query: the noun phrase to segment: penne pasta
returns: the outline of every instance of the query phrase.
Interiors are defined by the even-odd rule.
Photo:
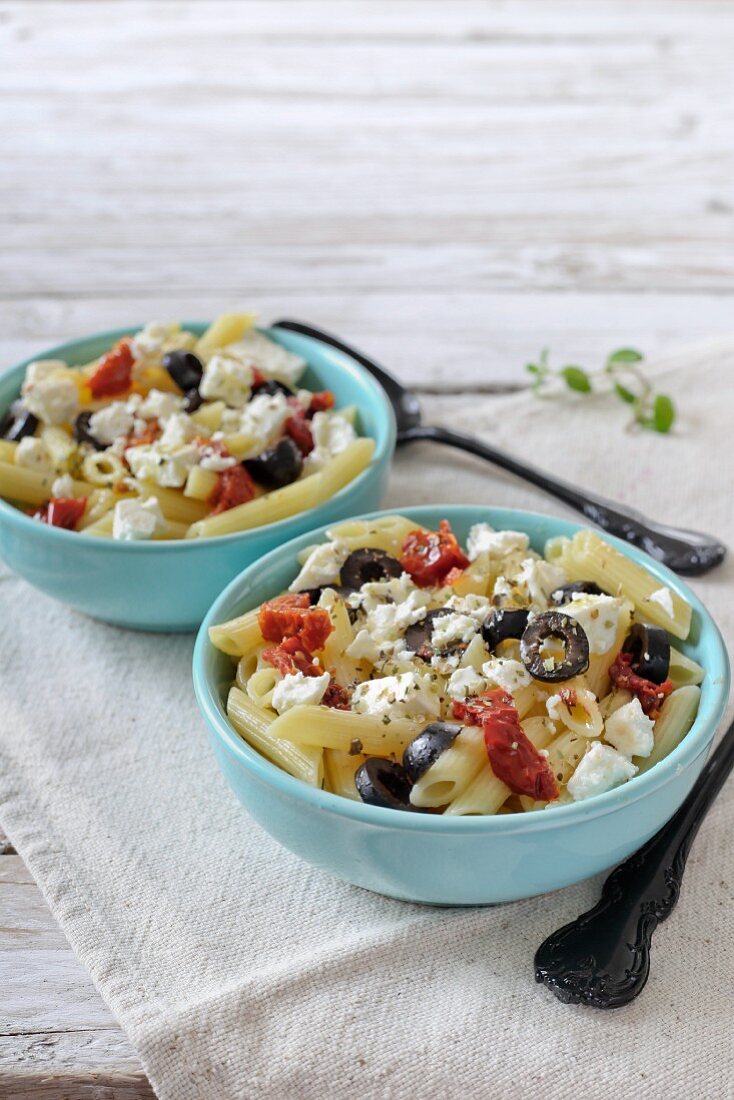
[[[319,496],[320,474],[314,474],[285,487],[266,494],[256,499],[200,521],[193,523],[188,532],[190,538],[211,537],[235,533],[276,522],[289,516],[310,509],[318,502]]]
[[[370,754],[385,755],[400,753],[422,726],[418,723],[399,718],[384,722],[380,718],[370,715],[315,706],[295,706],[275,719],[272,728],[273,736],[290,740],[299,745],[309,745],[346,751],[356,745],[360,746],[357,750]]]
[[[436,761],[414,784],[411,791],[410,800],[413,806],[433,808],[446,805],[459,797],[487,764],[487,754],[482,730],[478,727],[464,727],[452,745],[441,754]]]
[[[254,748],[268,759],[295,777],[315,787],[323,786],[323,754],[319,748],[299,745],[274,737],[272,731],[273,724],[268,713],[256,705],[238,687],[231,687],[227,702],[227,714],[230,721],[239,734]]]
[[[212,644],[218,649],[231,656],[242,657],[251,654],[263,641],[258,619],[258,608],[226,622],[209,628],[209,637]]]
[[[325,749],[323,753],[326,789],[335,794],[352,800],[359,801],[359,797],[355,783],[355,773],[368,757],[360,753],[355,755],[340,750],[330,749]]]
[[[495,776],[488,760],[479,772],[458,797],[447,806],[444,812],[447,816],[459,816],[495,814],[512,793],[509,787]],[[555,728],[551,720],[540,718],[531,718],[522,723],[523,731],[538,749],[544,749],[553,736]]]
[[[645,772],[671,752],[691,729],[698,710],[700,699],[700,688],[695,685],[686,685],[672,692],[665,701],[654,727],[654,748],[649,757],[636,760],[640,772]]]

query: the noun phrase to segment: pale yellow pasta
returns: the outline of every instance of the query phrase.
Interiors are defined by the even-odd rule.
[[[254,455],[261,449],[261,445],[256,437],[242,433],[233,433],[222,436],[222,444],[230,454],[239,459],[248,458]]]
[[[280,673],[273,667],[262,667],[253,672],[247,681],[246,691],[251,700],[257,705],[264,708],[272,705],[273,692],[281,677]]]
[[[633,608],[631,603],[625,600],[619,609],[618,624],[615,640],[607,652],[602,654],[590,654],[588,668],[584,674],[584,678],[589,689],[599,698],[603,697],[609,691],[611,684],[609,672],[615,658],[621,649],[629,631]]]
[[[358,678],[364,667],[344,652],[353,640],[354,634],[345,603],[332,589],[325,589],[319,600],[319,605],[328,611],[333,628],[326,641],[323,651],[323,667],[333,672],[338,683],[344,685]]]
[[[356,801],[360,801],[355,782],[355,773],[367,758],[364,754],[352,754],[344,751],[332,749],[325,749],[323,753],[326,789],[333,793]]]
[[[352,405],[342,407],[338,411],[338,415],[354,426],[357,420],[357,411],[356,406]]]
[[[209,637],[212,644],[221,651],[231,656],[241,657],[252,653],[262,644],[263,640],[258,620],[259,608],[245,612],[240,616],[209,628]]]
[[[218,430],[226,407],[225,401],[218,400],[216,401],[206,402],[191,414],[191,419],[198,424],[212,433]]]
[[[273,491],[247,503],[239,505],[217,515],[209,517],[192,524],[187,537],[195,538],[210,537],[234,533],[275,522],[311,508],[316,504],[319,498],[320,474],[317,473],[292,483],[284,488]]]
[[[375,446],[374,439],[363,437],[355,440],[345,450],[329,460],[318,473],[317,502],[321,503],[329,500],[346,485],[354,480],[369,464],[373,455]]]
[[[564,689],[556,696],[549,697],[547,705],[549,716],[570,730],[588,738],[599,737],[603,728],[603,720],[597,699],[593,692],[575,685],[572,689]]]
[[[109,526],[109,532],[112,533],[112,511],[119,497],[110,489],[93,488],[89,494],[85,511],[77,525],[78,529],[86,532],[108,513],[110,513]],[[102,533],[106,533],[106,527],[102,526]]]
[[[510,788],[495,776],[488,761],[459,796],[448,805],[444,813],[449,816],[460,816],[496,814],[511,793]],[[544,749],[555,733],[555,727],[552,721],[538,717],[525,719],[521,724],[524,732],[538,749]]]
[[[550,741],[546,748],[549,766],[559,784],[565,784],[584,755],[588,746],[588,740],[584,735],[569,729],[565,729]]]
[[[0,461],[8,463],[14,463],[18,444],[16,442],[5,440],[0,440]]]
[[[483,664],[487,661],[488,657],[487,650],[480,634],[477,632],[469,643],[461,656],[459,667],[467,668],[472,667],[476,672],[481,674]]]
[[[128,475],[128,471],[120,457],[109,451],[86,455],[82,463],[82,473],[87,481],[96,486],[111,486],[120,481]]]
[[[0,461],[0,497],[25,504],[36,505],[41,505],[48,501],[51,495],[51,487],[56,475],[44,475],[9,462]]]
[[[413,805],[420,807],[439,807],[457,799],[465,790],[487,763],[487,754],[484,742],[483,730],[479,727],[468,726],[463,728],[452,744],[442,752],[434,764],[416,781],[411,790],[410,800]]]
[[[380,717],[317,706],[296,706],[284,713],[275,720],[272,727],[273,736],[288,739],[299,745],[311,745],[347,751],[352,747],[372,755],[389,755],[394,752],[399,754],[425,723],[396,718],[384,723]]]
[[[705,670],[693,660],[675,648],[671,646],[670,657],[669,677],[676,687],[693,684],[698,685],[704,680]]]
[[[613,714],[619,709],[631,701],[633,697],[629,691],[622,689],[616,688],[600,700],[599,707],[600,711],[605,722]]]
[[[487,596],[492,576],[492,566],[488,552],[484,551],[478,554],[476,558],[461,575],[451,588],[455,595],[464,596],[468,594]]]
[[[161,541],[185,539],[188,529],[188,524],[182,523],[167,519],[165,530],[157,535],[153,536],[155,541]]]
[[[85,535],[102,538],[112,538],[113,530],[113,517],[114,513],[111,509],[95,521],[87,525],[84,529]]]
[[[140,479],[133,482],[141,498],[146,499],[152,496],[156,497],[162,513],[166,519],[186,524],[192,524],[202,519],[208,512],[209,506],[203,502],[185,497],[180,491],[159,486],[155,483]]]
[[[245,333],[254,325],[256,319],[255,314],[237,313],[219,315],[195,344],[195,352],[197,357],[203,361],[207,361],[216,350],[223,348],[241,339]]]
[[[381,549],[394,556],[399,556],[406,536],[413,530],[424,530],[418,523],[399,515],[391,515],[368,520],[348,520],[327,530],[327,538],[332,541],[339,541],[350,550],[365,548]]]
[[[235,679],[236,685],[242,690],[246,692],[247,688],[247,680],[260,668],[259,652],[254,650],[241,657],[237,664]]]
[[[291,775],[315,787],[323,786],[323,753],[319,747],[297,745],[287,740],[283,740],[273,737],[271,715],[260,707],[256,706],[248,696],[234,685],[230,690],[227,703],[227,715],[235,730],[256,750]]]
[[[59,472],[65,472],[69,467],[69,462],[76,450],[76,444],[73,438],[60,427],[44,426],[40,431],[39,436],[50,456],[55,469]]]
[[[577,532],[570,541],[558,546],[554,543],[551,548],[555,561],[563,567],[571,580],[584,579],[594,581],[605,591],[613,595],[621,593],[630,599],[644,618],[667,630],[677,638],[684,639],[689,635],[692,613],[690,605],[671,589],[665,586],[645,569],[605,542],[595,531],[584,529]],[[663,592],[662,603],[651,596]],[[671,615],[665,607],[669,599],[672,609]]]
[[[193,466],[190,470],[183,491],[184,496],[205,502],[209,500],[217,486],[219,481],[218,474],[214,471],[205,469],[200,466]]]
[[[691,729],[698,710],[700,699],[700,690],[698,686],[690,684],[681,687],[672,692],[665,701],[654,726],[654,749],[648,758],[634,758],[640,772],[644,772],[668,755]]]

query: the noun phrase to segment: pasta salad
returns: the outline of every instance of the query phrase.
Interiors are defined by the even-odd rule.
[[[300,554],[300,570],[287,592],[231,621],[210,628],[210,641],[236,661],[235,678],[227,699],[227,713],[232,726],[255,749],[295,777],[347,798],[398,810],[459,816],[535,811],[593,797],[628,781],[666,756],[688,732],[697,713],[704,670],[669,642],[688,637],[692,612],[687,602],[590,530],[547,542],[544,557],[530,548],[527,534],[476,523],[462,548],[445,520],[432,532],[398,515],[344,523],[330,530],[327,541]]]
[[[354,408],[335,409],[334,395],[328,391],[313,392],[298,386],[306,362],[254,328],[251,314],[222,314],[200,338],[176,324],[150,323],[86,366],[70,366],[62,360],[39,360],[28,364],[20,395],[0,423],[0,496],[44,523],[93,536],[123,540],[164,540],[225,535],[271,523],[308,509],[329,498],[369,464],[374,448],[373,440],[356,435]]]

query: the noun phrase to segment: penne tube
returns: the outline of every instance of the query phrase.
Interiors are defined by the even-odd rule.
[[[404,540],[411,531],[424,530],[414,521],[399,515],[391,515],[368,520],[348,520],[327,530],[327,538],[332,541],[338,541],[350,550],[365,548],[381,549],[397,557],[401,553]]]
[[[299,745],[309,745],[346,751],[357,746],[356,751],[379,755],[388,755],[401,752],[425,724],[397,718],[384,722],[378,717],[319,706],[295,706],[274,720],[271,732],[274,737],[288,739]]]
[[[355,637],[344,600],[331,589],[326,589],[321,595],[318,606],[325,608],[329,614],[333,629],[327,640],[323,650],[322,659],[323,667],[333,672],[337,682],[343,686],[358,678],[364,667],[346,654],[346,650]]]
[[[135,482],[136,487],[143,500],[153,495],[157,499],[162,513],[167,520],[187,524],[193,524],[202,519],[210,509],[204,502],[185,497],[180,491],[159,486],[155,483],[140,479]]]
[[[364,754],[353,754],[339,750],[325,749],[323,753],[326,789],[333,793],[360,802],[360,798],[355,785],[355,773],[367,758]]]
[[[245,332],[252,327],[256,319],[254,314],[240,313],[233,313],[219,315],[195,344],[195,353],[200,360],[206,362],[215,351],[241,339]]]
[[[190,417],[196,423],[211,432],[218,431],[226,406],[224,401],[218,400],[203,403]]]
[[[297,481],[285,487],[266,494],[247,503],[239,505],[217,515],[206,518],[192,524],[188,537],[210,537],[234,533],[247,530],[266,524],[273,523],[292,515],[310,509],[318,502],[319,496],[320,474],[317,473]]]
[[[267,666],[256,669],[249,677],[246,684],[246,692],[250,699],[258,706],[262,708],[271,707],[274,689],[282,677],[278,671],[272,666]]]
[[[38,505],[46,503],[51,498],[51,488],[55,478],[54,474],[44,475],[9,462],[0,461],[0,497],[17,501],[23,504]]]
[[[491,814],[496,814],[511,793],[510,788],[495,776],[488,760],[480,771],[459,796],[449,804],[444,812],[448,816],[461,816]],[[521,723],[525,733],[538,749],[545,748],[555,733],[555,726],[549,719],[537,718],[530,718]]]
[[[259,607],[222,624],[216,625],[209,628],[209,637],[212,644],[221,651],[231,656],[242,657],[247,655],[262,645],[263,639],[258,620]]]
[[[17,442],[6,440],[0,440],[0,461],[8,463],[14,463],[18,444]]]
[[[641,774],[668,755],[682,740],[692,727],[698,710],[700,699],[700,688],[692,684],[678,688],[669,695],[663,705],[654,726],[654,746],[651,755],[646,758],[634,758]]]
[[[492,577],[492,568],[489,553],[485,551],[479,554],[476,558],[464,571],[452,587],[456,595],[463,596],[471,593],[484,596],[488,594],[490,582]]]
[[[670,656],[669,677],[676,687],[692,684],[699,685],[704,679],[705,671],[702,667],[690,658],[675,648],[671,647]]]
[[[317,503],[328,501],[368,466],[373,456],[375,445],[371,438],[361,437],[350,444],[345,450],[328,461],[316,476],[319,478],[317,494]]]
[[[434,808],[443,806],[457,799],[465,790],[487,763],[487,756],[482,728],[478,727],[468,726],[463,728],[451,745],[441,753],[436,761],[413,785],[410,796],[411,803],[416,806]]]
[[[185,497],[208,502],[218,484],[218,474],[214,471],[205,469],[200,466],[195,466],[190,469],[183,491]]]
[[[268,713],[253,703],[251,699],[237,687],[231,687],[227,702],[227,715],[235,730],[257,751],[293,776],[315,787],[323,786],[323,754],[320,748],[297,745],[289,741],[277,739],[272,734],[272,720]]]

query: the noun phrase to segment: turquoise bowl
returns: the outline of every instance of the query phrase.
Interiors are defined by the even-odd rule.
[[[395,445],[396,428],[393,413],[382,388],[362,367],[347,356],[313,339],[292,332],[263,330],[267,335],[290,350],[303,356],[309,364],[302,381],[307,388],[333,390],[338,406],[354,405],[359,409],[358,431],[376,441],[371,465],[324,504],[284,520],[245,532],[199,540],[147,543],[92,538],[39,523],[0,499],[0,558],[33,586],[89,615],[120,626],[151,631],[183,631],[196,629],[217,594],[242,570],[276,547],[321,523],[327,524],[379,506],[384,493]],[[139,326],[101,333],[46,350],[33,358],[61,358],[73,365],[89,362]],[[28,360],[0,376],[0,412],[4,412],[19,393]],[[207,325],[186,323],[185,327],[201,335]]]
[[[274,550],[234,580],[217,599],[202,624],[195,647],[193,665],[194,687],[216,758],[233,791],[257,822],[284,846],[312,864],[358,886],[402,900],[441,905],[493,904],[537,895],[569,885],[617,864],[650,838],[678,809],[701,771],[729,695],[728,658],[717,626],[695,595],[669,571],[643,553],[615,539],[608,540],[690,602],[695,610],[692,638],[682,649],[706,668],[699,712],[691,731],[667,758],[621,787],[590,800],[537,813],[459,818],[404,813],[344,799],[296,780],[260,756],[229,726],[224,707],[233,672],[233,662],[210,645],[207,628],[241,613],[285,589],[297,572],[296,553],[324,536],[323,527]],[[580,526],[554,517],[513,510],[457,505],[408,508],[400,512],[433,529],[441,518],[448,518],[460,540],[464,540],[472,523],[485,520],[495,527],[525,531],[539,552],[548,537],[573,534]]]

